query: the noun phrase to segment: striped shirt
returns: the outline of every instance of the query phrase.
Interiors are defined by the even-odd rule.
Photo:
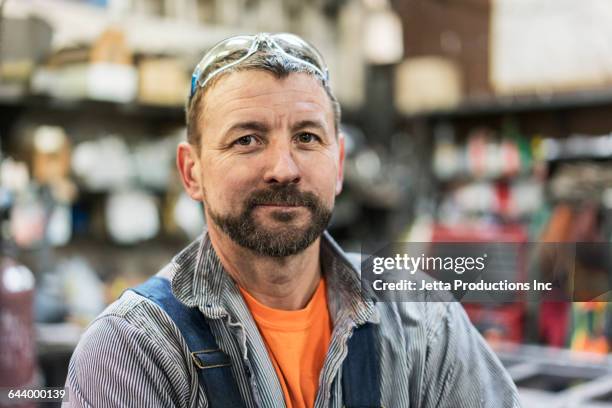
[[[315,407],[342,408],[341,365],[347,353],[347,341],[354,326],[374,322],[379,340],[382,405],[388,408],[419,407],[477,408],[482,407],[502,408],[520,406],[515,386],[497,358],[471,324],[460,304],[453,302],[374,303],[363,296],[358,270],[326,232],[321,239],[321,265],[326,278],[329,309],[333,325],[332,339],[320,375]],[[69,390],[70,407],[208,407],[205,391],[201,387],[186,344],[176,326],[156,304],[131,291],[127,291],[88,326],[71,358],[66,386]],[[231,359],[233,372],[246,407],[285,408],[282,389],[260,333],[236,285],[225,271],[205,234],[180,252],[158,275],[170,279],[174,295],[188,307],[198,307],[207,319],[219,346]]]

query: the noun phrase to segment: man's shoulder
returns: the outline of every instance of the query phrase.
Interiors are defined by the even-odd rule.
[[[71,397],[81,402],[74,406],[90,406],[83,401],[96,401],[98,406],[109,406],[117,404],[117,401],[132,401],[141,397],[145,400],[154,400],[160,396],[163,401],[155,405],[164,406],[187,406],[193,382],[193,368],[189,363],[187,347],[178,330],[167,315],[153,302],[128,289],[95,319],[91,322],[83,334],[71,358],[66,386],[71,389]],[[127,393],[121,385],[122,379],[125,384],[137,381],[143,386],[142,395],[136,396]],[[98,384],[102,373],[111,374],[113,384]]]
[[[161,308],[152,301],[127,288],[120,297],[110,304],[94,321],[110,317],[116,317],[125,319],[128,323],[145,327],[149,327],[152,319],[156,325],[171,323],[170,319]],[[171,260],[153,275],[171,281],[178,271],[187,268],[193,267],[202,241],[202,235],[189,244],[175,255]]]
[[[144,317],[157,314],[162,310],[156,311],[157,306],[151,301],[129,289],[126,289],[120,296],[103,310],[90,325],[99,320],[113,317],[122,319],[129,323],[136,323]]]
[[[437,334],[446,325],[453,322],[453,318],[460,315],[464,312],[461,305],[455,302],[444,302],[432,301],[415,300],[411,301],[401,302],[396,301],[390,302],[377,302],[376,305],[380,318],[381,324],[386,325],[394,325],[403,332],[412,332],[417,331],[422,332],[429,338],[434,338]]]
[[[178,331],[168,315],[154,302],[127,288],[119,297],[105,308],[87,327],[83,335],[83,339],[110,335],[109,327],[113,327],[112,336],[122,336],[136,331],[153,340],[157,340],[159,331]],[[170,279],[174,273],[176,266],[171,262],[158,271],[156,275],[163,278]]]
[[[138,353],[145,349],[158,350],[159,358],[169,358],[177,363],[184,360],[184,356],[187,352],[187,347],[177,327],[168,315],[154,302],[129,289],[124,291],[120,297],[112,303],[88,325],[79,342],[78,350],[83,354],[99,353],[110,344],[115,344],[116,352],[128,354]]]

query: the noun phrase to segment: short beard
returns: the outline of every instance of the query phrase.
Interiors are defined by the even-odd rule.
[[[300,192],[294,184],[281,184],[270,188],[253,192],[246,200],[243,211],[236,216],[216,214],[210,207],[207,209],[212,220],[223,231],[237,244],[253,251],[258,254],[270,257],[286,257],[300,253],[312,244],[322,234],[329,224],[332,213],[331,209],[326,208],[317,196],[310,192]],[[287,225],[272,231],[258,224],[253,215],[254,210],[258,205],[269,204],[295,206],[303,206],[311,212],[312,222],[303,229],[294,227],[288,223],[295,218],[293,214],[283,213],[271,214],[274,219]]]

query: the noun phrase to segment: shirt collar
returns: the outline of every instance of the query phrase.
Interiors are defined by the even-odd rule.
[[[227,315],[225,297],[230,296],[235,296],[238,291],[237,287],[222,265],[208,237],[208,232],[204,234],[175,256],[172,263],[174,271],[171,281],[174,295],[183,303],[189,307],[198,307],[206,317],[213,319]],[[363,295],[359,271],[349,260],[346,254],[326,231],[321,238],[321,260],[323,272],[326,278],[328,293],[334,296],[328,296],[328,305],[332,319],[335,325],[342,321],[347,320],[357,325],[361,325],[367,322],[378,322],[374,301]]]

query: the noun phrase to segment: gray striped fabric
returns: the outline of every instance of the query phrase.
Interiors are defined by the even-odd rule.
[[[326,232],[321,241],[321,260],[327,283],[329,309],[334,326],[331,343],[321,374],[315,407],[342,408],[341,365],[347,353],[347,340],[353,328],[366,322],[376,323],[380,345],[382,405],[387,408],[420,407],[476,408],[481,407],[520,407],[515,386],[497,359],[468,320],[461,306],[450,302],[373,303],[362,296],[358,271]],[[72,356],[66,386],[69,390],[70,407],[208,407],[205,391],[199,387],[198,378],[186,345],[176,326],[158,306],[128,290],[89,325]],[[285,406],[282,390],[260,334],[236,286],[225,272],[206,235],[183,250],[158,275],[170,278],[175,296],[188,306],[197,306],[207,318],[221,349],[229,355],[242,397],[248,407],[280,408]]]

